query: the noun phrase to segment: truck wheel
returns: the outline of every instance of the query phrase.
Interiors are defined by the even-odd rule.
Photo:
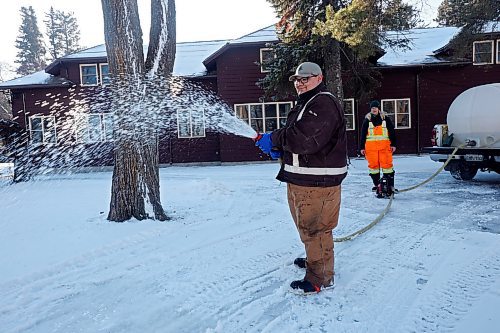
[[[478,169],[477,167],[472,166],[465,163],[456,163],[450,170],[451,175],[456,179],[459,180],[472,180],[477,173]]]

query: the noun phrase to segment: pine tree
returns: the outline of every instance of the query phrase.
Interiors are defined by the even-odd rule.
[[[444,0],[438,8],[438,15],[436,19],[436,22],[444,26],[456,26],[479,27],[488,21],[499,21],[500,17],[500,1],[496,0],[477,0],[473,1],[469,0]]]
[[[74,53],[80,50],[80,35],[79,26],[76,18],[72,12],[57,11],[57,15],[61,25],[61,29],[64,55]]]
[[[405,4],[399,0],[267,0],[272,4],[281,20],[278,24],[278,34],[282,43],[275,46],[276,58],[269,65],[271,72],[260,84],[265,90],[268,96],[275,91],[279,92],[276,96],[283,96],[291,91],[285,89],[291,85],[286,81],[292,69],[299,63],[307,60],[316,62],[323,67],[327,88],[343,99],[342,70],[349,70],[357,76],[348,83],[356,85],[351,88],[358,91],[357,97],[364,93],[368,93],[376,83],[375,76],[366,64],[367,60],[379,52],[383,44],[395,47],[404,47],[408,46],[408,40],[402,36],[395,38],[385,33],[389,30],[401,31],[418,25],[417,11],[411,6]],[[350,62],[342,64],[340,54],[346,55]]]
[[[46,12],[46,20],[44,21],[46,25],[46,33],[49,40],[49,50],[53,61],[54,60],[65,55],[76,52],[80,49],[79,41],[80,37],[79,27],[76,19],[73,13],[68,13],[58,10],[54,10],[52,6],[47,14]]]
[[[52,6],[46,14],[46,19],[44,22],[46,26],[46,34],[48,38],[49,42],[49,52],[53,61],[63,55],[63,51],[62,34],[59,19],[58,21],[58,16],[56,12]]]
[[[19,50],[17,56],[16,62],[19,66],[16,71],[19,75],[25,75],[33,73],[44,68],[46,64],[45,61],[45,52],[46,52],[43,41],[42,36],[38,27],[36,15],[32,6],[27,7],[21,7],[22,22],[19,30],[19,34],[16,40],[16,46]]]

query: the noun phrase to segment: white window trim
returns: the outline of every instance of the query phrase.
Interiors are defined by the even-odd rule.
[[[262,110],[262,118],[252,118],[251,113],[250,111],[248,114],[248,123],[251,127],[252,120],[255,119],[262,119],[264,128],[260,129],[261,132],[267,132],[265,119],[269,118],[265,116],[265,105],[276,105],[276,109],[277,113],[276,117],[277,121],[277,129],[281,128],[280,121],[280,119],[286,119],[286,117],[280,117],[279,114],[279,105],[282,104],[289,104],[291,109],[293,106],[293,102],[291,101],[279,101],[281,102],[248,103],[234,104],[233,109],[234,107],[235,117],[237,117],[237,107],[240,106],[248,106],[257,105],[261,106]]]
[[[80,73],[80,86],[95,86],[99,85],[100,79],[99,80],[98,64],[96,63],[94,64],[81,64],[79,65]],[[83,79],[82,68],[85,67],[90,67],[93,66],[96,68],[96,84],[83,84]]]
[[[273,51],[273,49],[271,48],[262,48],[259,50],[260,54],[260,69],[261,73],[268,73],[271,71],[269,70],[264,70],[263,67],[263,51]],[[276,57],[275,53],[274,56],[275,57]]]
[[[42,142],[37,142],[37,144],[50,145],[57,144],[58,138],[57,133],[57,129],[55,116],[45,115],[34,115],[29,117],[29,124],[30,138],[30,142],[33,143],[33,138],[32,134],[34,131],[32,128],[32,119],[37,118],[41,118],[42,132]],[[46,118],[51,118],[53,119],[54,129],[55,142],[45,142],[45,140],[46,134],[45,136],[44,119]]]
[[[494,41],[492,40],[486,40],[482,41],[474,41],[473,44],[473,60],[472,58],[473,65],[482,65],[493,64],[494,62],[494,52],[495,50],[494,45]],[[476,48],[476,44],[481,44],[488,43],[488,41],[491,45],[491,49],[492,51],[491,53],[490,62],[475,62]]]
[[[411,102],[410,98],[395,98],[393,99],[382,99],[381,102],[381,112],[386,112],[383,110],[384,100],[385,102],[389,101],[394,103],[394,128],[397,129],[411,129],[412,127],[411,114]],[[408,126],[403,127],[399,127],[398,125],[397,118],[398,112],[397,114],[396,103],[398,101],[404,101],[404,100],[408,101],[408,113],[409,117]]]
[[[100,63],[99,66],[99,77],[98,81],[100,85],[104,86],[107,84],[103,83],[103,74],[102,67],[106,65],[108,66],[108,78],[109,76],[109,64],[107,63]]]
[[[344,103],[349,102],[353,103],[352,104],[352,114],[351,113],[348,115],[352,115],[352,126],[354,127],[350,128],[346,128],[347,131],[352,131],[356,129],[355,109],[355,102],[354,98],[347,98],[349,99],[344,99]],[[345,112],[344,115],[346,115]]]
[[[180,130],[179,113],[180,112],[187,112],[184,110],[178,110],[176,115],[177,117],[177,135],[179,139],[184,139],[201,138],[206,137],[206,124],[205,113],[203,109],[203,118],[202,116],[203,122],[203,134],[201,135],[193,135],[193,124],[191,110],[187,111],[189,112],[189,129],[190,135],[188,136],[181,136]]]
[[[80,135],[78,135],[79,132],[77,128],[76,137],[76,142],[80,144],[102,143],[103,142],[113,142],[114,140],[115,139],[109,140],[106,139],[106,123],[104,120],[105,117],[112,117],[115,115],[112,113],[81,113],[77,116],[82,117],[86,117],[86,123],[85,121],[86,126],[85,131],[86,129],[88,140],[83,140]],[[90,137],[89,133],[90,129],[88,120],[91,115],[98,115],[100,120],[100,140],[90,140]]]
[[[496,42],[496,63],[499,64],[500,64],[500,39],[497,39]]]

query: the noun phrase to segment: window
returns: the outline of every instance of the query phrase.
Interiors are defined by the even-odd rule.
[[[101,85],[105,85],[110,83],[109,72],[109,66],[106,62],[106,64],[100,64],[100,81]]]
[[[497,39],[496,48],[497,53],[496,59],[496,63],[499,64],[500,64],[500,38],[498,41]]]
[[[275,56],[273,49],[269,48],[264,48],[260,49],[260,57],[261,71],[262,73],[269,72],[270,70],[267,65],[272,61]]]
[[[409,98],[405,99],[382,100],[382,111],[389,117],[390,117],[394,124],[396,129],[411,128],[411,124],[410,99]]]
[[[93,65],[80,65],[80,69],[81,83],[82,86],[86,86],[97,85],[98,83],[97,65],[95,64],[91,64]]]
[[[178,136],[180,138],[186,138],[205,137],[205,123],[204,114],[203,110],[196,110],[177,110]]]
[[[81,113],[77,115],[76,122],[76,130],[77,142],[82,143],[89,143],[98,142],[113,141],[113,113],[101,113],[87,114]]]
[[[493,41],[477,41],[473,43],[473,64],[476,65],[488,64],[492,64],[494,60],[494,55],[493,48],[494,46]]]
[[[29,118],[30,132],[31,143],[41,143],[45,144],[52,143],[56,143],[56,139],[55,116],[32,116]]]
[[[349,130],[354,130],[355,128],[354,106],[354,99],[344,99],[344,113],[346,120],[346,129]]]
[[[235,113],[238,118],[248,123],[256,132],[269,132],[284,126],[286,122],[286,118],[292,106],[292,102],[276,102],[272,103],[261,103],[239,104],[235,104]]]

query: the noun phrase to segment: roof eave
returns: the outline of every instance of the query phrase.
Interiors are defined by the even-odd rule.
[[[34,84],[24,85],[0,86],[0,90],[19,90],[23,89],[40,88],[67,88],[71,87],[75,84],[73,83],[70,83],[66,84]]]
[[[446,66],[467,65],[471,63],[468,61],[455,61],[453,62],[445,62],[423,63],[407,64],[393,65],[377,65],[376,68],[381,69],[391,69],[399,68],[420,67],[429,67]]]
[[[247,47],[264,45],[268,43],[274,43],[279,41],[277,40],[269,40],[267,41],[252,42],[232,43],[228,42],[223,46],[204,60],[203,63],[207,69],[214,62],[216,58],[217,58],[229,49],[243,46]]]

